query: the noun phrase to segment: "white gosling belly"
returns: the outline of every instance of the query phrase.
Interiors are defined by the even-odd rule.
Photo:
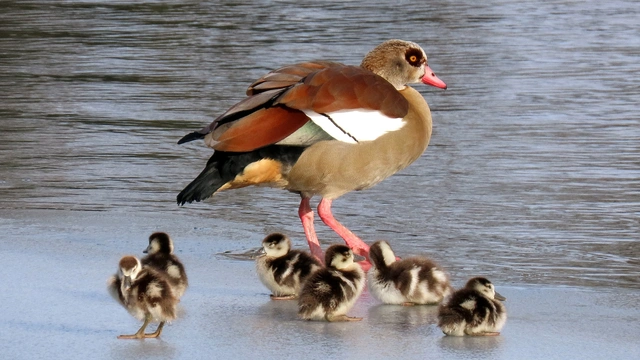
[[[384,303],[391,304],[402,304],[406,301],[405,297],[395,286],[392,282],[382,281],[382,282],[377,280],[378,274],[378,270],[372,267],[368,273],[369,289],[373,296],[379,300]]]
[[[274,295],[278,296],[294,294],[296,291],[296,287],[287,286],[279,283],[275,280],[273,272],[269,266],[263,261],[259,261],[257,264],[257,270],[260,280],[266,287],[272,291]],[[298,286],[297,281],[295,286]],[[286,270],[289,271],[290,269]]]
[[[466,321],[462,321],[456,324],[452,324],[445,326],[444,325],[441,329],[446,335],[453,336],[462,336],[466,335],[465,330],[467,326]]]

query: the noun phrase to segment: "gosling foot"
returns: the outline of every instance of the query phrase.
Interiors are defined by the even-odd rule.
[[[330,322],[353,322],[360,321],[364,318],[358,317],[350,317],[346,315],[339,315],[333,316],[327,315],[326,314],[325,319]]]

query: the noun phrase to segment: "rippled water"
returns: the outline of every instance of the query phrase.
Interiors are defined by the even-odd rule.
[[[434,131],[428,151],[413,165],[369,191],[349,194],[335,202],[334,212],[347,226],[367,240],[390,239],[399,254],[428,253],[455,274],[487,274],[501,281],[640,288],[640,86],[640,29],[637,25],[640,5],[633,1],[586,2],[574,1],[505,2],[495,1],[396,2],[238,1],[0,1],[0,196],[4,210],[19,209],[173,212],[221,218],[286,231],[302,240],[295,195],[271,189],[245,189],[217,195],[212,202],[177,208],[174,196],[200,171],[211,152],[200,143],[178,146],[175,142],[186,133],[201,127],[241,98],[247,85],[267,71],[289,63],[313,59],[335,60],[357,65],[366,52],[389,37],[419,42],[427,51],[432,69],[450,86],[446,92],[420,86],[433,111]],[[326,243],[338,240],[324,225],[318,231]]]

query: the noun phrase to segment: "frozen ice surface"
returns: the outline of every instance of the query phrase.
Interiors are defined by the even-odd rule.
[[[0,359],[66,358],[71,359],[244,359],[254,358],[431,359],[640,359],[640,316],[638,291],[618,288],[582,288],[496,283],[498,291],[507,297],[508,321],[499,337],[456,338],[443,336],[435,324],[436,308],[428,306],[405,307],[379,304],[365,292],[349,315],[364,317],[363,322],[351,323],[306,322],[296,318],[296,301],[272,301],[256,276],[253,262],[220,255],[226,251],[245,252],[258,247],[264,234],[260,228],[180,215],[130,214],[107,212],[40,211],[0,212],[0,229],[3,233],[0,250],[2,290],[0,294]],[[177,254],[185,263],[191,285],[182,299],[180,318],[166,327],[160,339],[118,340],[116,335],[135,332],[141,325],[113,300],[106,291],[106,279],[115,272],[118,260],[124,254],[142,255],[149,233],[161,230],[168,231],[174,239]],[[467,279],[454,279],[454,285],[459,286]]]

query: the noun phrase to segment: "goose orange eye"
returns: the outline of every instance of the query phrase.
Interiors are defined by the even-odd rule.
[[[415,55],[411,55],[413,56],[410,56],[409,61],[413,63],[417,61],[417,57]]]

